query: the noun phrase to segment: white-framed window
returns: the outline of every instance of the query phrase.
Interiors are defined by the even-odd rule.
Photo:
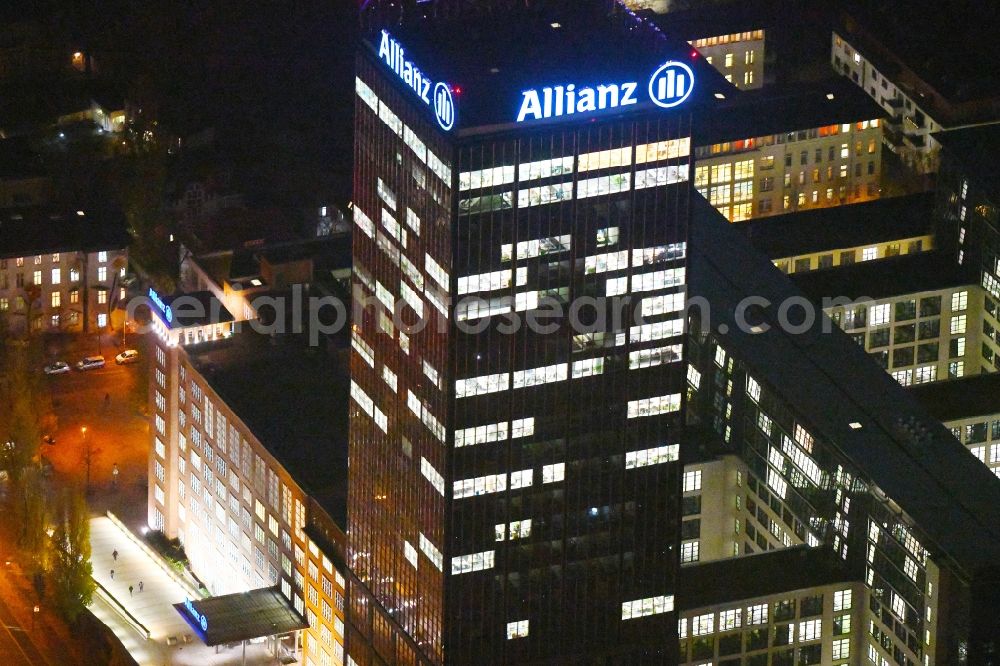
[[[683,492],[693,492],[700,491],[702,486],[702,474],[701,470],[693,470],[691,471],[686,471],[683,476]]]
[[[638,618],[656,614],[670,612],[674,610],[674,595],[660,595],[657,596],[623,602],[622,605],[622,620],[626,620]]]
[[[968,291],[963,290],[963,291],[953,293],[951,297],[951,309],[953,312],[966,310],[968,306]]]
[[[850,645],[851,641],[849,637],[843,639],[835,639],[832,643],[832,652],[831,657],[835,660],[850,659]]]
[[[543,466],[543,484],[563,481],[565,472],[565,463],[557,463]]]
[[[869,323],[873,326],[877,326],[887,324],[890,322],[890,304],[886,303],[884,304],[879,304],[871,307],[869,315],[870,319]]]
[[[495,559],[495,550],[490,550],[472,554],[453,557],[452,564],[451,573],[455,575],[484,570],[493,568]]]
[[[506,631],[508,640],[528,636],[529,632],[529,620],[521,620],[507,623]]]
[[[719,613],[719,630],[724,631],[739,628],[742,626],[742,609],[730,609]]]
[[[822,619],[814,619],[805,621],[799,623],[798,632],[798,641],[807,641],[816,640],[822,637]]]
[[[681,545],[681,563],[697,562],[700,558],[700,541],[693,541],[683,542]]]
[[[691,635],[696,636],[711,634],[715,632],[715,617],[714,613],[709,613],[696,616],[691,619]]]

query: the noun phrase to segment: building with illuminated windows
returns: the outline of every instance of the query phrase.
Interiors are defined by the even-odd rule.
[[[119,327],[123,320],[119,307],[125,297],[125,289],[121,281],[127,269],[128,261],[127,247],[129,239],[124,218],[119,215],[95,210],[59,211],[44,209],[12,209],[0,213],[0,317],[11,332],[23,331],[30,325],[31,332],[103,331],[113,324]]]
[[[765,86],[766,35],[773,21],[774,10],[756,2],[718,5],[706,4],[679,11],[657,12],[655,8],[640,15],[666,33],[686,41],[729,82],[739,89],[756,89]],[[632,2],[624,2],[632,9],[643,11]]]
[[[941,146],[935,133],[950,129],[997,122],[998,80],[991,67],[969,69],[968,63],[994,61],[997,55],[992,33],[993,17],[985,12],[977,20],[958,12],[942,12],[940,16],[913,9],[912,5],[890,0],[879,4],[877,11],[844,14],[830,36],[830,61],[836,71],[849,78],[882,107],[887,115],[885,131],[886,145],[907,165],[917,173],[937,172]]]
[[[1000,373],[982,373],[960,380],[915,387],[910,392],[924,405],[928,412],[940,420],[967,449],[996,475],[1000,476],[1000,388]]]
[[[878,198],[881,192],[881,110],[856,88],[842,81],[831,81],[811,86],[797,86],[783,91],[773,88],[745,93],[719,105],[716,111],[701,119],[695,128],[695,188],[730,221],[737,222],[759,217],[866,201]]]
[[[280,640],[280,653],[302,664],[329,666],[344,662],[345,604],[348,572],[343,561],[346,494],[346,410],[348,385],[345,354],[327,340],[311,347],[303,335],[260,333],[245,321],[238,324],[211,291],[164,298],[151,290],[149,300],[154,335],[149,336],[151,437],[149,465],[148,526],[182,543],[190,571],[213,597],[269,587],[279,590],[289,610],[309,624],[296,641],[294,632]]]
[[[468,14],[382,23],[373,11],[357,66],[354,220],[355,301],[366,306],[354,320],[350,423],[349,564],[362,584],[350,592],[354,639],[347,646],[355,663],[566,663],[587,657],[615,663],[671,663],[676,646],[677,493],[683,372],[683,311],[693,112],[733,89],[682,40],[672,41],[614,5],[606,15],[592,4],[547,2],[528,9],[506,8],[502,17]],[[580,327],[531,325],[541,312],[592,301]],[[597,321],[627,300],[646,318]]]
[[[791,313],[784,304],[803,301],[799,292],[703,203],[693,214],[689,244],[690,296],[711,306],[691,313],[686,411],[688,427],[684,456],[680,592],[681,664],[990,664],[996,653],[1000,626],[994,610],[1000,602],[1000,490],[996,477],[913,398],[824,317],[803,321],[799,305]],[[722,589],[710,585],[712,580],[727,580]]]

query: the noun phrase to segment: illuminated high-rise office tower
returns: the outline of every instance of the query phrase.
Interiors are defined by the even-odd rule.
[[[683,320],[692,111],[727,84],[684,43],[674,43],[612,4],[551,2],[441,18],[369,16],[356,68],[354,297],[365,309],[353,322],[348,561],[361,582],[350,593],[354,636],[348,651],[357,663],[567,663],[594,658],[611,663],[669,663],[676,648],[675,578],[678,567],[680,474],[678,461],[684,383]]]

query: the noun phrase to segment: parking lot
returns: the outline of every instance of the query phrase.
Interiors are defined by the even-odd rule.
[[[44,377],[43,384],[49,388],[57,421],[53,445],[43,445],[42,455],[51,462],[55,474],[84,483],[87,475],[85,452],[90,447],[90,506],[96,513],[111,508],[132,526],[145,517],[145,507],[148,437],[148,423],[145,415],[147,386],[145,343],[144,336],[134,335],[128,338],[128,347],[140,350],[140,363],[118,366],[113,359],[121,350],[120,337],[101,336],[100,349],[107,362],[103,368],[81,371],[74,369],[65,374]],[[45,364],[60,360],[73,365],[81,358],[98,354],[98,341],[95,335],[76,335],[45,340]],[[117,462],[119,470],[117,485],[113,484],[112,469]]]

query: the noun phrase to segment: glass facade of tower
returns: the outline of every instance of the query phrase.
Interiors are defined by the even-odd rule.
[[[419,657],[433,663],[528,663],[597,655],[614,663],[669,663],[676,659],[677,623],[674,600],[679,553],[680,429],[685,378],[683,362],[686,248],[691,147],[689,114],[638,112],[610,118],[447,139],[382,66],[361,56],[358,60],[354,218],[355,297],[364,308],[353,329],[349,520],[350,564],[364,585],[350,594],[355,629],[374,650],[350,652],[358,663],[408,662]]]

